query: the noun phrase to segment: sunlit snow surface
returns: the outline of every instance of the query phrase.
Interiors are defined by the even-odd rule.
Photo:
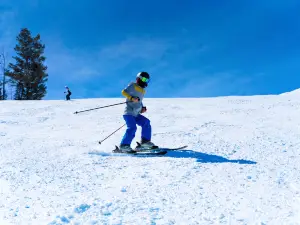
[[[144,103],[149,111],[144,115],[151,119],[154,143],[164,147],[176,147],[188,144],[187,150],[171,152],[163,156],[138,157],[110,153],[114,146],[118,145],[126,128],[124,127],[100,145],[97,143],[123,124],[122,116],[124,105],[116,106],[77,114],[73,112],[121,102],[125,99],[92,99],[65,101],[0,101],[0,224],[45,224],[49,225],[68,224],[135,224],[139,225],[172,224],[300,224],[300,93],[293,92],[282,95],[271,96],[231,97],[192,99],[145,99]],[[132,146],[140,139],[140,127]]]

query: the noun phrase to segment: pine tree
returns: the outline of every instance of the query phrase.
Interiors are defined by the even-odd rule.
[[[1,89],[2,85],[2,82],[0,80],[0,100],[3,100],[2,87]]]
[[[2,75],[2,80],[0,80],[0,100],[5,100],[7,99],[7,95],[5,87],[6,83],[5,71],[6,69],[6,57],[4,52],[4,48],[2,52],[0,52],[0,72]]]
[[[3,85],[4,86],[2,81],[0,81],[0,100],[7,100],[7,93],[5,89],[3,89]]]
[[[6,91],[2,91],[6,89],[3,89],[3,83],[4,82],[0,81],[0,100],[6,100],[7,98],[7,92]]]
[[[39,34],[35,37],[31,37],[31,32],[27,28],[23,28],[20,32],[17,38],[18,43],[14,49],[15,49],[17,56],[12,57],[16,60],[16,64],[10,63],[8,66],[9,69],[7,70],[6,75],[12,79],[15,89],[14,100],[40,100],[46,95],[47,91],[46,83],[48,80],[48,74],[46,73],[47,67],[43,65],[43,64],[46,59],[43,55],[45,47],[45,45],[41,43]]]

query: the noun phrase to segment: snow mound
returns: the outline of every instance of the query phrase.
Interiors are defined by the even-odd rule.
[[[300,96],[300,88],[298,89],[296,89],[292,91],[288,92],[286,92],[279,95],[283,96]]]

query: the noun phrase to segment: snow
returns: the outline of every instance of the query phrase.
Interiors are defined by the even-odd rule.
[[[126,128],[124,127],[99,145],[98,142],[123,125],[122,115],[123,105],[76,114],[73,112],[121,102],[125,99],[81,99],[69,101],[0,101],[0,224],[46,224],[50,225],[67,224],[112,224],[116,225],[125,224],[242,224],[300,224],[300,165],[299,161],[300,133],[300,94],[263,96],[175,99],[145,99],[144,104],[149,108],[145,116],[150,118],[153,129],[153,142],[161,146],[174,147],[188,144],[187,150],[171,152],[163,156],[130,156],[119,154],[114,155],[110,152],[119,142]],[[139,127],[134,141],[139,141],[140,135]]]
[[[294,97],[300,96],[300,87],[299,89],[293,90],[289,92],[286,92],[279,95],[293,96],[296,96]]]

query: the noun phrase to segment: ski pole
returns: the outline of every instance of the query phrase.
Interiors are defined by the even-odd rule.
[[[125,124],[123,125],[116,130],[108,136],[101,141],[99,141],[99,145],[100,144],[105,140],[115,133],[119,130],[127,124]]]
[[[79,111],[74,112],[74,114],[77,114],[83,112],[94,110],[104,108],[113,106],[118,105],[124,104],[127,102],[122,102],[120,103],[109,105],[104,106],[90,109]]]

